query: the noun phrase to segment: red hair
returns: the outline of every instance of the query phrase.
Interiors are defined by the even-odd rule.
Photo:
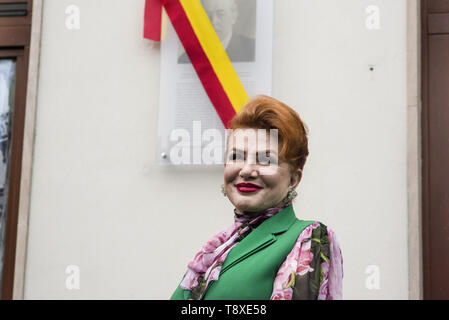
[[[279,146],[282,146],[279,155],[279,159],[285,161],[290,164],[294,171],[299,169],[302,171],[308,155],[308,137],[307,139],[308,130],[305,124],[294,110],[285,104],[271,97],[263,95],[259,95],[252,98],[231,121],[230,126],[232,130],[243,128],[260,129],[278,129]]]

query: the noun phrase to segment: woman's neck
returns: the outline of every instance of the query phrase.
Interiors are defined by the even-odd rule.
[[[269,210],[276,209],[283,207],[285,207],[292,202],[287,199],[283,199],[278,205],[271,207],[266,208],[262,210],[252,211],[242,211],[235,208],[234,212],[238,215],[252,216],[255,217],[265,213],[269,211]]]

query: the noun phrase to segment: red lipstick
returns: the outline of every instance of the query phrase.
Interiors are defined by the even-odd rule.
[[[251,183],[240,183],[236,185],[238,191],[246,193],[254,192],[258,190],[263,189],[261,187]]]

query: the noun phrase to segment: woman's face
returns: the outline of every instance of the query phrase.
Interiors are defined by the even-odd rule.
[[[288,164],[278,160],[278,150],[277,137],[264,130],[248,129],[236,129],[229,135],[225,162],[224,177],[224,185],[227,196],[236,209],[237,213],[245,213],[262,211],[280,205],[287,195],[288,190],[296,187],[300,180],[300,176],[296,173],[291,173]]]

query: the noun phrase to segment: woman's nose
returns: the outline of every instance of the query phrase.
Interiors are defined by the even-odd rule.
[[[243,178],[247,178],[251,177],[256,178],[258,174],[258,170],[256,165],[254,164],[252,164],[247,161],[245,161],[245,163],[241,169],[239,175]]]

